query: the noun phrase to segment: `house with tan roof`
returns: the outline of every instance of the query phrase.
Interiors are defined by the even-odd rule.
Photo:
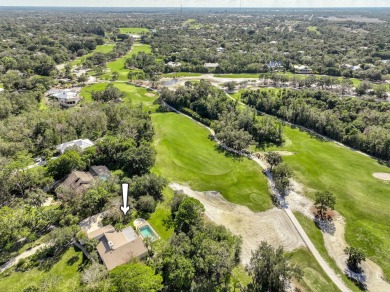
[[[103,262],[109,271],[118,266],[129,262],[131,259],[136,257],[141,259],[147,256],[148,251],[141,237],[139,237],[132,227],[128,227],[119,232],[115,231],[114,226],[108,225],[88,233],[88,239],[95,239],[99,240],[99,244],[97,246],[97,250]]]
[[[64,182],[60,184],[59,188],[63,188],[72,190],[77,193],[83,193],[90,187],[91,187],[94,181],[94,177],[88,172],[78,171],[73,171],[65,180]]]

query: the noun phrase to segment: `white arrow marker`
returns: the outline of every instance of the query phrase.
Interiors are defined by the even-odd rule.
[[[130,208],[127,204],[128,196],[128,184],[122,184],[122,194],[123,204],[120,208],[124,215],[126,215]]]

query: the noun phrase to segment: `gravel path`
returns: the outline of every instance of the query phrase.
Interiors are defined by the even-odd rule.
[[[6,263],[1,266],[0,267],[0,273],[1,273],[10,268],[19,262],[19,260],[27,258],[32,255],[36,253],[40,248],[43,248],[49,245],[50,244],[44,243],[43,243],[26,251],[19,255],[13,258]]]

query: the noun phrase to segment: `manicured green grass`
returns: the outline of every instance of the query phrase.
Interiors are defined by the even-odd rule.
[[[159,105],[154,104],[154,102],[158,97],[156,93],[152,91],[148,91],[147,89],[122,82],[113,82],[112,84],[120,90],[126,93],[126,97],[124,99],[124,103],[136,105],[140,105],[142,103],[143,108],[147,111],[155,111]],[[88,86],[82,88],[80,93],[83,98],[83,103],[88,103],[92,102],[92,97],[91,95],[92,91],[103,91],[109,83],[107,82],[105,83],[101,83],[95,84]]]
[[[313,199],[315,190],[326,190],[332,192],[337,198],[336,208],[347,220],[346,237],[347,241],[350,245],[362,248],[367,256],[380,265],[384,271],[388,279],[390,279],[390,223],[389,219],[390,209],[390,182],[383,181],[373,177],[373,173],[378,172],[390,173],[390,168],[380,164],[375,160],[331,142],[322,141],[312,137],[308,133],[288,127],[284,127],[285,145],[277,149],[297,153],[283,158],[294,169],[294,178],[308,188],[307,195]]]
[[[36,288],[41,289],[46,285],[50,286],[44,291],[78,291],[80,284],[80,275],[78,271],[79,267],[82,265],[83,259],[83,255],[81,251],[76,251],[72,246],[62,257],[49,271],[39,270],[37,268],[24,272],[18,272],[14,271],[8,276],[0,277],[0,291],[15,292],[23,291],[26,287],[33,286],[38,287]]]
[[[244,74],[214,74],[213,76],[217,78],[257,78],[257,79],[259,78],[259,74],[258,73],[248,74],[242,73]]]
[[[114,72],[118,72],[119,76],[118,80],[124,81],[128,79],[127,76],[130,71],[129,69],[125,68],[125,64],[126,60],[132,56],[133,54],[137,54],[139,52],[151,53],[151,49],[150,45],[135,43],[132,48],[126,55],[111,62],[107,63],[106,67],[110,70],[110,71],[103,75],[102,76],[103,79],[110,80],[112,77],[112,73]]]
[[[145,28],[138,28],[132,27],[134,28],[119,28],[119,32],[123,34],[129,33],[130,34],[138,34],[145,33],[149,32],[149,29]]]
[[[104,53],[108,53],[112,51],[115,46],[115,44],[111,43],[108,44],[98,45],[94,51],[81,57],[77,58],[71,62],[71,66],[77,66],[82,64],[87,58],[88,57],[98,52]]]
[[[168,187],[166,187],[163,192],[164,196],[164,200],[165,201],[158,203],[157,207],[155,211],[150,217],[148,221],[156,231],[160,237],[164,240],[168,240],[173,234],[173,228],[171,228],[167,229],[163,221],[169,219],[171,215],[170,206],[170,202],[174,194],[173,195],[173,190]]]
[[[175,73],[170,73],[162,74],[163,77],[196,77],[204,75],[200,73],[184,72],[177,72]]]
[[[335,261],[328,254],[324,243],[323,236],[320,230],[316,227],[314,222],[302,214],[298,212],[294,212],[294,214],[309,237],[321,255],[325,260],[331,267],[341,278],[348,287],[353,291],[360,291],[358,287],[353,284],[338,267]],[[318,265],[317,261],[313,257],[311,253],[308,253],[307,258],[311,257],[313,262],[314,262]],[[305,259],[301,258],[299,261],[297,259],[297,264],[305,263]],[[321,290],[324,291],[331,291],[329,290]]]
[[[170,181],[189,185],[192,189],[200,191],[219,191],[228,201],[238,204],[244,205],[255,211],[264,211],[271,207],[271,200],[266,179],[262,172],[260,167],[254,162],[246,158],[235,158],[226,156],[225,152],[221,152],[217,149],[217,145],[213,140],[208,139],[209,133],[204,127],[181,115],[174,113],[157,113],[152,115],[152,120],[155,130],[155,145],[157,152],[156,164],[153,168],[153,172],[165,177]]]
[[[306,291],[320,292],[325,291],[340,291],[325,273],[314,257],[307,248],[303,249],[298,249],[288,254],[291,256],[291,262],[296,264],[301,267],[304,273],[303,279],[296,283]]]

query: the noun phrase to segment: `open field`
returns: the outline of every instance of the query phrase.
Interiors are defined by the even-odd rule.
[[[126,97],[124,98],[124,102],[129,104],[138,105],[142,104],[145,110],[155,111],[159,105],[155,105],[154,102],[157,98],[157,94],[142,87],[138,87],[133,85],[122,82],[113,82],[114,86],[120,90],[126,93]],[[88,103],[92,102],[92,97],[91,95],[92,91],[101,91],[105,89],[108,84],[111,84],[107,82],[105,83],[94,84],[89,86],[83,87],[81,91],[81,95],[84,99],[83,98],[83,102]]]
[[[80,285],[80,275],[78,271],[83,262],[83,253],[71,247],[54,266],[47,271],[35,268],[26,272],[18,272],[14,271],[8,276],[4,276],[0,277],[0,291],[15,292],[23,291],[25,287],[33,286],[37,288],[48,287],[48,291],[77,291]]]
[[[249,264],[252,253],[263,240],[274,247],[283,246],[286,251],[291,251],[304,246],[304,242],[286,213],[282,210],[275,207],[264,212],[254,212],[248,209],[247,207],[229,202],[218,193],[209,191],[203,192],[195,191],[188,187],[175,183],[171,183],[170,187],[175,190],[184,192],[185,194],[198,200],[205,206],[205,216],[210,220],[216,224],[225,226],[234,235],[242,237],[242,244],[241,261],[243,265]]]
[[[314,190],[327,190],[333,193],[337,199],[336,210],[340,212],[346,219],[347,226],[346,231],[346,239],[349,244],[363,249],[367,256],[382,267],[386,276],[390,278],[390,230],[388,213],[390,213],[390,182],[381,180],[373,177],[373,173],[379,172],[390,173],[389,168],[368,157],[331,142],[321,141],[300,130],[284,127],[285,145],[271,150],[284,150],[297,154],[283,158],[293,168],[295,179],[306,187],[306,192],[309,197],[314,198]]]
[[[94,51],[81,57],[77,58],[70,63],[72,67],[73,66],[77,66],[82,64],[87,58],[88,57],[98,52],[104,53],[108,53],[112,51],[115,46],[115,44],[111,43],[108,44],[98,45]]]
[[[208,139],[209,132],[203,127],[191,120],[178,114],[172,113],[157,113],[152,115],[152,119],[155,129],[155,145],[157,152],[157,161],[152,171],[163,176],[172,182],[177,182],[183,184],[187,184],[193,189],[199,191],[209,191],[211,190],[220,192],[228,201],[246,206],[255,211],[263,211],[271,208],[271,200],[266,179],[261,170],[256,163],[246,158],[227,157],[224,152],[219,151],[215,142]]]
[[[138,28],[132,27],[134,28],[119,28],[119,32],[123,34],[129,33],[130,34],[138,34],[145,33],[149,32],[149,29],[145,28]]]
[[[139,52],[151,53],[151,49],[150,45],[135,43],[130,51],[125,55],[124,56],[106,64],[106,66],[109,70],[109,72],[103,75],[102,76],[103,79],[110,80],[112,77],[112,73],[114,72],[118,72],[119,76],[118,80],[124,81],[127,80],[127,76],[130,71],[129,69],[125,68],[125,65],[126,59],[130,58],[133,54],[137,54]]]
[[[288,253],[291,258],[291,262],[296,264],[301,267],[304,273],[303,279],[299,282],[295,282],[296,285],[303,289],[303,291],[311,291],[315,292],[330,291],[339,291],[338,289],[324,272],[310,251],[305,248],[302,248],[289,253]]]

